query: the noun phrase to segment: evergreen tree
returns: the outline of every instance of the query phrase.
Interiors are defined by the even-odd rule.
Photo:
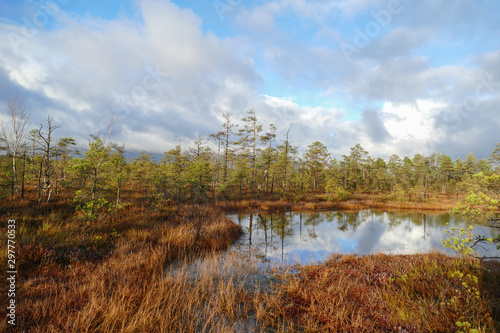
[[[275,160],[276,162],[275,153],[276,151],[273,147],[273,143],[276,137],[276,128],[274,124],[269,124],[269,131],[265,135],[261,137],[261,142],[268,147],[262,152],[262,154],[264,173],[265,190],[267,193],[271,187],[271,193],[273,192],[275,173]],[[271,186],[269,180],[271,176]]]
[[[492,164],[496,169],[498,171],[500,168],[500,143],[498,143],[493,151],[490,156],[490,160]]]
[[[316,191],[320,184],[324,175],[325,168],[329,161],[330,154],[326,146],[320,142],[317,141],[309,145],[305,155],[305,159],[306,167],[311,176],[313,184],[313,190]]]
[[[80,178],[79,183],[79,188],[75,193],[75,201],[79,203],[77,209],[83,210],[89,218],[96,218],[100,209],[110,204],[106,197],[106,193],[108,189],[108,181],[109,177],[108,170],[110,166],[110,157],[109,150],[98,136],[94,136],[92,141],[89,142],[89,149],[83,154],[83,158],[79,158],[73,166],[76,177]]]
[[[259,134],[262,130],[262,125],[257,120],[256,114],[254,109],[250,109],[252,110],[247,111],[248,116],[241,119],[244,123],[244,127],[238,131],[241,138],[240,143],[243,147],[245,154],[247,148],[250,148],[250,152],[248,153],[250,164],[251,175],[250,188],[253,194],[255,190],[256,178],[256,161],[258,149],[257,142],[259,138]]]

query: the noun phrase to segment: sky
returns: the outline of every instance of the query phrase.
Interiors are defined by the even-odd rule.
[[[231,113],[232,121],[238,123],[253,108],[266,133],[271,123],[277,126],[277,144],[282,143],[290,126],[290,141],[304,152],[315,140],[326,144],[333,157],[340,158],[358,143],[374,157],[405,156],[443,152],[455,158],[464,158],[471,151],[478,158],[487,158],[500,141],[500,2],[496,0],[324,0],[214,0],[131,0],[109,1],[85,0],[2,0],[0,6],[0,117],[6,117],[10,100],[19,95],[30,114],[33,129],[46,124],[49,115],[59,127],[54,134],[58,137],[73,137],[82,148],[87,146],[90,134],[103,133],[114,118],[110,140],[124,145],[129,152],[147,151],[159,155],[180,143],[186,150],[200,134],[206,136],[219,131],[223,122],[222,113]]]

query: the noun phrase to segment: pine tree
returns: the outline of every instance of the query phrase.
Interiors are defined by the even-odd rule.
[[[244,123],[244,128],[239,130],[240,140],[240,145],[242,145],[245,151],[248,146],[251,150],[249,155],[251,175],[250,188],[252,192],[255,192],[256,178],[256,161],[258,149],[257,148],[258,135],[262,130],[262,125],[257,120],[256,114],[254,109],[250,109],[252,110],[247,111],[248,116],[241,119]]]
[[[319,186],[321,182],[325,168],[329,161],[330,154],[327,148],[323,143],[317,141],[308,146],[308,149],[305,154],[305,158],[306,166],[308,171],[311,175],[313,184],[312,183],[314,192]]]
[[[80,178],[80,189],[75,192],[75,200],[80,204],[77,208],[83,210],[89,218],[93,219],[97,217],[100,209],[108,205],[109,201],[107,200],[105,195],[108,188],[108,170],[110,166],[110,157],[109,150],[98,136],[93,136],[93,140],[89,142],[89,149],[83,154],[83,158],[77,160],[73,167],[76,176]]]

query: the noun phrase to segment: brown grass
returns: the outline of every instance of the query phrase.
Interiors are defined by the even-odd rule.
[[[226,249],[241,235],[241,227],[234,224],[219,210],[209,207],[190,206],[159,209],[151,209],[146,202],[135,200],[131,206],[118,212],[104,215],[97,221],[80,221],[75,214],[64,217],[65,211],[42,206],[40,210],[49,210],[45,215],[37,214],[30,201],[15,204],[1,218],[16,218],[18,249],[18,280],[16,294],[17,331],[38,332],[105,332],[112,331],[135,332],[167,332],[179,327],[181,331],[191,331],[192,316],[199,316],[200,322],[205,322],[208,317],[198,314],[199,309],[189,310],[191,300],[198,299],[203,283],[190,283],[185,279],[177,279],[175,283],[164,278],[166,267],[179,260]],[[0,324],[0,331],[8,330],[9,326],[4,319]],[[0,305],[5,312],[8,299],[2,296]],[[6,283],[0,285],[2,295],[6,295],[8,287]],[[6,267],[6,255],[2,255],[2,268]]]
[[[299,275],[285,275],[275,294],[268,296],[264,296],[269,306],[262,320],[279,318],[288,323],[290,331],[333,332],[454,332],[458,330],[457,321],[466,322],[481,332],[495,332],[492,316],[496,316],[498,330],[498,306],[499,292],[497,288],[500,276],[499,272],[486,276],[478,261],[461,258],[451,258],[437,254],[402,256],[391,256],[380,254],[371,256],[333,255],[325,265],[301,266]],[[479,284],[475,285],[466,274],[479,277]],[[479,297],[467,290],[475,286],[480,291]],[[457,271],[464,273],[464,278],[452,275]],[[488,299],[492,299],[496,304],[489,303]]]
[[[499,329],[500,313],[500,264],[492,262],[485,265],[477,261],[434,254],[407,256],[378,255],[362,257],[334,255],[326,263],[299,267],[299,274],[292,274],[282,268],[265,276],[258,271],[257,262],[222,252],[241,235],[241,228],[225,217],[223,210],[270,210],[347,208],[358,209],[381,203],[377,199],[367,197],[346,202],[330,202],[319,200],[308,202],[262,201],[242,201],[234,203],[220,203],[219,207],[199,206],[160,206],[129,192],[130,205],[122,210],[102,215],[97,221],[85,221],[71,209],[70,200],[63,197],[53,204],[35,208],[29,199],[13,203],[0,212],[2,219],[15,218],[19,222],[17,231],[19,267],[17,291],[17,331],[36,332],[206,332],[284,331],[343,332],[457,332],[456,322],[467,320],[473,326],[489,333]],[[480,290],[480,298],[471,296],[463,282]],[[0,331],[8,331],[6,320],[0,322]],[[0,306],[5,312],[7,297],[1,297]],[[473,284],[466,274],[478,277],[478,285]],[[0,284],[1,295],[6,295],[7,283]],[[457,271],[465,273],[465,278],[451,277]],[[2,254],[2,268],[6,267],[6,256]]]
[[[440,197],[437,201],[431,202],[411,201],[405,202],[389,201],[385,195],[355,194],[352,199],[344,201],[338,200],[326,200],[323,195],[308,196],[302,200],[258,200],[224,201],[218,203],[217,207],[227,212],[273,211],[281,211],[322,210],[351,210],[374,209],[394,210],[433,211],[445,211],[456,205],[456,200],[448,197]]]
[[[483,332],[494,332],[492,306],[487,300],[500,297],[495,287],[499,280],[499,272],[494,273],[483,270],[477,262],[435,254],[406,256],[377,255],[362,257],[334,255],[327,263],[300,267],[300,274],[293,274],[278,270],[274,274],[272,284],[260,279],[256,264],[235,256],[225,256],[213,253],[200,260],[184,258],[165,265],[169,250],[164,246],[137,251],[129,245],[121,244],[114,256],[98,264],[80,264],[52,275],[46,274],[26,281],[21,289],[18,328],[34,332],[209,332],[259,331],[320,332],[452,332],[457,330],[456,321],[466,321]],[[477,299],[469,295],[462,283],[467,280],[451,276],[456,270],[479,277],[481,297]]]
[[[180,262],[176,271],[168,272],[165,268],[165,259],[168,255],[168,249],[164,247],[133,253],[127,246],[123,246],[113,257],[99,265],[83,264],[68,270],[55,280],[47,277],[42,279],[32,279],[23,285],[24,293],[20,296],[23,300],[18,313],[21,320],[18,324],[19,329],[28,329],[32,332],[164,332],[224,331],[232,326],[220,319],[225,317],[232,319],[239,315],[241,311],[239,306],[246,298],[243,286],[235,283],[239,274],[250,271],[241,269],[235,273],[223,275],[207,262],[193,278],[188,261]]]

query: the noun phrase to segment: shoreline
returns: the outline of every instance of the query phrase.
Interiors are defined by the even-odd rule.
[[[358,210],[369,209],[388,210],[393,211],[398,210],[411,211],[435,211],[446,212],[457,204],[457,199],[451,199],[447,198],[430,202],[414,201],[409,201],[401,202],[388,200],[385,196],[381,195],[375,196],[374,195],[366,196],[359,195],[347,200],[326,200],[320,196],[309,200],[303,200],[299,201],[289,200],[244,199],[239,201],[221,201],[214,204],[217,207],[226,212],[246,212],[258,210],[263,211],[290,211],[313,210]]]

